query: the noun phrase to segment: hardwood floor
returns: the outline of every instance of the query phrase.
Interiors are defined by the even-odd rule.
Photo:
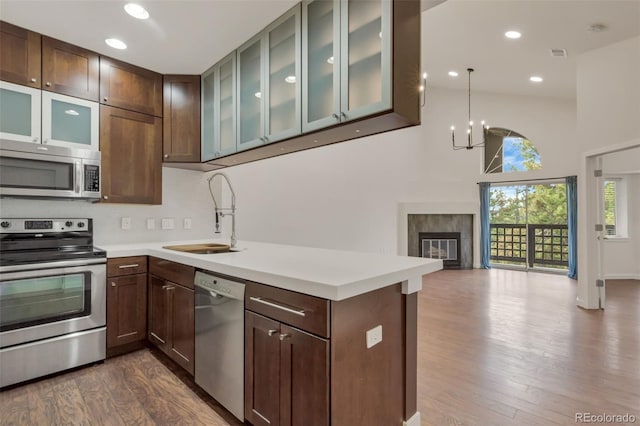
[[[610,414],[633,414],[640,424],[640,281],[607,281],[607,311],[586,311],[575,307],[575,282],[559,275],[495,270],[443,271],[425,276],[423,290],[419,295],[418,326],[418,405],[423,425],[542,425],[575,424],[575,413]],[[35,425],[81,424],[88,425],[165,425],[172,424],[235,425],[240,423],[195,385],[188,376],[159,353],[146,349],[110,359],[103,363],[9,389],[0,393],[0,425]]]
[[[422,425],[540,425],[575,424],[575,413],[610,414],[633,414],[640,423],[640,281],[607,281],[607,305],[605,311],[587,311],[575,307],[576,282],[559,275],[493,269],[489,271],[442,271],[424,277],[423,291],[419,294],[418,391],[418,409],[422,412]]]

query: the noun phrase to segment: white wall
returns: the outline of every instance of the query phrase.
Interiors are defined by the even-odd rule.
[[[371,252],[398,253],[398,203],[426,203],[444,206],[439,212],[456,209],[461,205],[479,205],[477,181],[487,179],[480,174],[483,149],[452,151],[449,126],[463,127],[466,117],[466,92],[430,88],[421,126],[410,128],[298,153],[238,166],[225,170],[234,185],[238,200],[238,238],[243,239]],[[509,174],[506,178],[555,177],[577,173],[578,163],[575,133],[575,106],[573,102],[556,100],[473,93],[474,110],[483,112],[476,120],[486,119],[491,125],[509,127],[529,137],[540,150],[544,168],[540,173]],[[493,180],[506,176],[492,175]]]
[[[637,122],[640,115],[640,86],[637,79],[640,74],[640,37],[636,37],[582,54],[577,58],[577,131],[581,161],[578,186],[578,266],[578,305],[587,308],[598,308],[598,290],[595,283],[598,276],[597,265],[597,242],[595,234],[592,230],[596,220],[595,212],[598,208],[594,197],[595,186],[594,179],[588,171],[596,167],[596,158],[587,155],[606,151],[609,147],[625,145],[634,146],[640,139],[640,127]]]
[[[94,241],[95,245],[148,241],[165,241],[179,239],[198,239],[213,236],[213,205],[210,199],[204,173],[167,168],[163,168],[163,205],[153,206],[121,204],[94,204],[76,201],[65,201],[10,199],[6,198],[1,200],[0,209],[2,217],[88,217],[94,219]],[[160,230],[160,218],[175,218],[175,230]],[[132,230],[120,230],[120,219],[124,216],[130,217],[132,221]],[[156,218],[156,229],[151,231],[146,229],[146,218]],[[183,219],[186,217],[192,218],[192,230],[183,230]]]

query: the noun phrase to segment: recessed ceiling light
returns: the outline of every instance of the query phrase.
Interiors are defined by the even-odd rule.
[[[456,77],[458,76],[458,72],[454,71],[449,71],[448,74],[450,77]]]
[[[507,38],[514,39],[518,39],[521,37],[521,33],[517,31],[513,30],[511,30],[504,33]]]
[[[72,109],[70,109],[65,111],[66,114],[74,116],[78,116],[79,114],[78,112]]]
[[[531,82],[539,83],[543,81],[543,78],[539,76],[531,76],[530,79]]]
[[[127,48],[127,45],[122,41],[118,39],[113,38],[109,38],[105,40],[106,44],[113,48],[122,50]]]
[[[285,81],[290,84],[292,84],[296,83],[296,76],[292,75],[285,77]]]
[[[137,4],[133,3],[129,3],[124,6],[125,11],[131,16],[135,18],[143,20],[149,18],[149,14],[147,10],[143,7]]]
[[[261,92],[257,92],[253,95],[257,98],[261,98]]]
[[[327,59],[327,63],[332,64],[334,64],[334,56],[332,56]]]

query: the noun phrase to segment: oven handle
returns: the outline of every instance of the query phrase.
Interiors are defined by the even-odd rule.
[[[61,268],[80,267],[95,265],[106,264],[106,258],[98,258],[94,259],[83,259],[63,261],[53,262],[46,262],[22,265],[14,265],[0,266],[0,274],[34,271],[41,271],[47,269],[49,270]]]

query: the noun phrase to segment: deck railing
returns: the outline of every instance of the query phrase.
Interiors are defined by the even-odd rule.
[[[490,224],[491,255],[491,261],[510,264],[535,266],[560,267],[568,268],[568,228],[566,224],[560,225],[526,224]]]

